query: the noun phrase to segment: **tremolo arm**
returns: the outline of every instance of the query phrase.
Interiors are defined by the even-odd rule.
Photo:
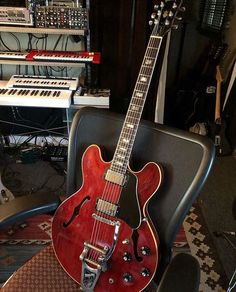
[[[115,227],[114,231],[113,240],[111,247],[105,246],[102,248],[95,246],[88,242],[84,242],[84,248],[80,256],[80,260],[82,261],[81,282],[82,290],[88,292],[92,292],[100,275],[101,271],[105,272],[107,269],[107,261],[111,256],[114,250],[117,243],[119,230],[120,226],[120,222],[107,219],[96,214],[92,214],[94,219],[104,223]],[[89,256],[89,251],[93,251],[100,254],[96,260],[90,257]]]

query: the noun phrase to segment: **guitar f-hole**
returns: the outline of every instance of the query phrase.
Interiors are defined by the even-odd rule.
[[[89,200],[91,199],[89,198],[91,197],[87,196],[80,202],[80,204],[74,208],[71,218],[66,222],[63,223],[63,227],[67,228],[79,214],[79,212],[82,206]]]

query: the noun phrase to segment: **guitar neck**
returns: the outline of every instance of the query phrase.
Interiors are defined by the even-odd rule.
[[[221,119],[221,109],[220,111],[221,103],[221,82],[217,81],[216,94],[215,112],[215,121],[217,121]]]
[[[221,85],[223,81],[220,70],[220,67],[218,66],[216,66],[216,79],[217,83],[216,88],[216,93],[215,110],[215,122],[220,122],[221,118]]]
[[[151,80],[156,62],[161,45],[162,41],[162,37],[158,36],[155,26],[150,38],[139,73],[135,86],[128,110],[122,129],[116,149],[113,159],[111,167],[112,170],[120,173],[125,174],[129,161],[131,153],[140,121]]]

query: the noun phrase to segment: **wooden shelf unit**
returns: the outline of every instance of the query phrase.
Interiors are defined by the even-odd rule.
[[[49,28],[42,28],[28,27],[24,27],[6,26],[0,26],[0,32],[23,33],[45,34],[54,34],[61,35],[59,34],[72,35],[79,35],[84,36],[88,34],[88,31],[86,30],[72,29],[67,29]]]

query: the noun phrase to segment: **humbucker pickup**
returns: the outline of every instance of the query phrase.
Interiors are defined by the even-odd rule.
[[[96,206],[96,210],[99,212],[101,212],[107,215],[112,216],[113,216],[113,217],[117,215],[119,208],[119,206],[113,203],[103,200],[99,198],[97,201]]]

